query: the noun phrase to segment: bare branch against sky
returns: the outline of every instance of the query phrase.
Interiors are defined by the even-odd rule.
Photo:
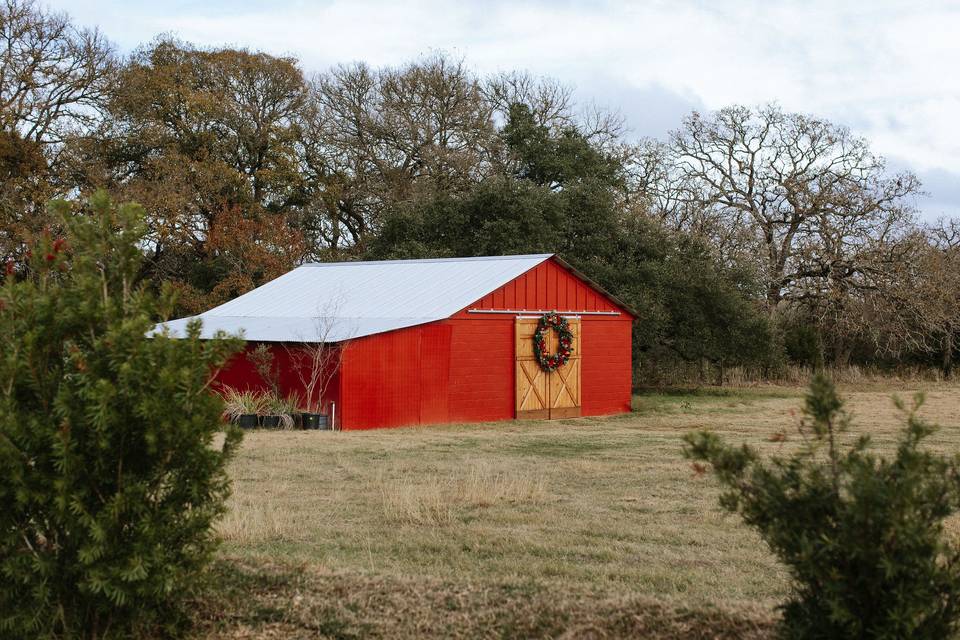
[[[51,0],[52,7],[68,11],[80,24],[101,26],[105,34],[127,51],[161,33],[172,33],[200,45],[230,44],[297,56],[308,71],[319,71],[335,63],[363,60],[375,66],[397,64],[437,49],[460,55],[480,73],[522,68],[576,85],[579,99],[620,110],[634,136],[664,136],[691,109],[716,109],[733,103],[754,104],[776,101],[788,110],[810,112],[850,126],[896,167],[911,168],[919,174],[930,197],[919,203],[927,218],[960,214],[960,75],[955,70],[960,61],[960,4],[948,2],[732,2],[717,4],[695,2],[467,2],[360,0],[332,0],[325,2],[132,2],[116,0]]]

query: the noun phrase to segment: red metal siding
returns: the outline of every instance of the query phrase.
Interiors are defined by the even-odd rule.
[[[420,359],[420,327],[389,332],[357,339],[347,345],[341,369],[344,395],[341,404],[341,427],[346,428],[370,428],[409,425],[419,423]]]
[[[450,396],[449,391],[451,376],[451,326],[441,323],[434,323],[420,327],[420,395],[419,402],[420,410],[419,423],[424,424],[433,424],[450,422]]]
[[[343,401],[340,406],[340,425],[347,429],[360,429],[449,422],[449,390],[451,374],[451,327],[443,323],[433,323],[361,338],[347,345],[340,374],[343,387]]]
[[[557,310],[562,311],[617,311],[626,316],[631,315],[563,266],[552,260],[548,260],[503,286],[487,295],[453,317],[469,317],[468,309]]]
[[[582,358],[581,363],[581,389],[582,415],[604,415],[631,411],[632,383],[631,332],[633,319],[629,316],[620,316],[615,320],[603,319],[585,315],[581,321]]]
[[[450,421],[457,422],[491,421],[514,418],[514,316],[489,315],[481,317],[461,318],[445,321],[452,327],[452,336],[450,344],[450,382],[449,389]]]

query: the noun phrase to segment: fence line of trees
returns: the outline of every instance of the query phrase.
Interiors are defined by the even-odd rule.
[[[19,265],[30,239],[57,224],[45,207],[54,196],[79,199],[100,188],[143,205],[148,217],[142,280],[172,283],[179,292],[179,312],[194,313],[255,287],[306,260],[469,255],[555,251],[640,310],[634,349],[646,380],[676,362],[715,367],[752,364],[771,372],[788,362],[810,365],[938,365],[949,376],[958,347],[960,324],[960,228],[954,219],[921,226],[914,211],[922,186],[911,172],[891,173],[865,140],[828,121],[766,105],[689,114],[667,140],[630,142],[617,115],[576,105],[570,88],[520,71],[481,77],[459,59],[437,54],[385,69],[354,62],[308,76],[295,59],[234,48],[206,49],[163,36],[122,57],[102,34],[28,0],[3,0],[0,6],[0,256]]]

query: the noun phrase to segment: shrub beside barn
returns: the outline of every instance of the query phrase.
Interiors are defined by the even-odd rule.
[[[266,385],[248,357],[257,344],[268,344],[278,365],[281,393],[304,395],[304,377],[296,365],[313,345],[322,342],[338,353],[328,361],[321,405],[328,411],[335,407],[337,428],[356,429],[439,423],[492,421],[516,418],[555,418],[622,413],[631,410],[631,329],[634,312],[553,254],[493,257],[307,264],[237,298],[200,315],[205,337],[219,330],[244,334],[249,347],[217,375],[219,384],[241,390],[258,390]],[[552,311],[563,317],[571,344],[564,362],[553,371],[539,360],[533,341],[539,320]],[[541,332],[544,358],[563,350],[555,329]],[[191,317],[165,323],[172,333],[182,332]]]

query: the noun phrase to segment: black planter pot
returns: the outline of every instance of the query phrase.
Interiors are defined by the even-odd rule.
[[[257,428],[258,424],[258,416],[255,414],[241,414],[236,418],[235,422],[240,428],[247,429]]]
[[[311,413],[302,413],[300,416],[301,424],[303,429],[314,430],[328,430],[330,428],[327,416],[323,414]]]
[[[265,428],[279,428],[281,420],[280,416],[273,415],[261,416],[261,426]]]

